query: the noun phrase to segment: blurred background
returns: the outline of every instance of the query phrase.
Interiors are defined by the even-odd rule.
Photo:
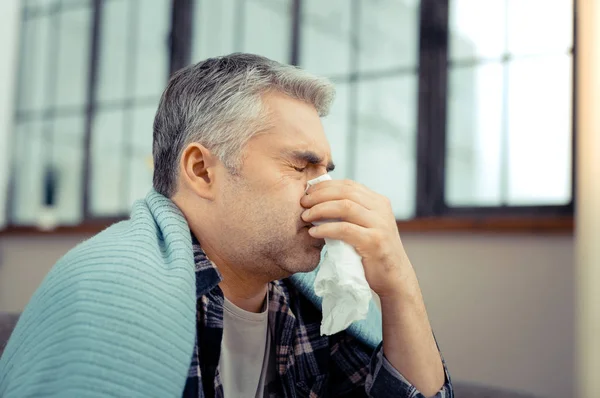
[[[111,223],[126,217],[133,201],[144,197],[152,183],[152,122],[161,93],[173,71],[206,58],[240,51],[261,54],[281,62],[294,64],[336,82],[337,96],[331,114],[323,120],[337,166],[334,177],[355,179],[391,199],[403,240],[420,278],[432,324],[455,380],[508,389],[541,397],[571,397],[576,387],[577,288],[576,239],[574,235],[576,111],[576,4],[571,0],[6,0],[0,3],[0,162],[0,311],[20,312],[54,262],[73,246]]]

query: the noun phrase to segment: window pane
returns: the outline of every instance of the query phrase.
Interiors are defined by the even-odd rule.
[[[152,178],[153,174],[152,161],[152,157],[140,156],[134,154],[134,155],[126,159],[127,163],[128,175],[129,180],[128,205],[128,211],[136,200],[144,199],[152,187]]]
[[[165,87],[168,76],[169,54],[168,42],[171,19],[171,0],[144,0],[143,4],[139,1],[139,11],[136,50],[137,54],[134,93],[135,97],[159,97]]]
[[[311,72],[323,76],[343,76],[351,73],[350,64],[350,34],[351,30],[350,19],[351,8],[348,0],[330,0],[326,2],[319,0],[307,0],[302,3],[300,50],[300,65]]]
[[[121,109],[114,111],[100,111],[95,117],[93,126],[91,160],[91,198],[90,202],[91,212],[96,215],[111,216],[126,214],[126,204],[123,199],[122,185],[122,179],[125,161],[123,154],[123,139],[124,113]]]
[[[74,8],[80,6],[87,7],[85,6],[92,5],[92,0],[59,0],[61,3],[62,8]],[[46,0],[40,0],[43,1],[48,1]],[[51,0],[54,1],[56,0]]]
[[[509,111],[509,185],[508,200],[510,205],[531,204],[566,204],[571,200],[572,94],[572,58],[566,55],[514,61],[510,64],[508,97]]]
[[[129,111],[132,118],[132,125],[130,141],[132,152],[140,156],[152,156],[153,126],[155,113],[156,113],[157,108],[156,104],[151,106],[135,108]]]
[[[135,109],[132,114],[133,119],[132,123],[131,150],[127,160],[129,195],[128,202],[130,206],[135,200],[144,198],[152,186],[152,176],[153,172],[152,163],[152,147],[153,123],[156,106]]]
[[[571,94],[572,72],[570,55],[523,59],[512,62],[505,66],[501,64],[488,64],[451,70],[449,75],[446,178],[446,201],[450,206],[546,205],[562,205],[571,201],[571,133],[572,129]],[[504,68],[507,68],[508,81],[504,80]],[[504,90],[509,96],[504,100]],[[509,107],[505,110],[506,120],[503,115],[505,106]]]
[[[557,0],[553,1],[543,0],[508,0],[508,34],[509,52],[516,54],[558,53],[565,53],[573,46],[573,0]]]
[[[46,172],[51,168],[55,171],[55,187],[54,208],[56,219],[59,224],[78,224],[82,219],[81,205],[83,189],[82,185],[84,121],[83,116],[71,116],[54,120],[25,122],[19,124],[15,131],[14,167],[15,189],[13,199],[13,211],[11,215],[12,222],[18,224],[37,225],[42,205],[45,199]]]
[[[82,200],[83,188],[82,183],[84,163],[84,116],[75,116],[74,117],[60,118],[54,122],[54,132],[52,152],[53,164],[57,174],[56,187],[56,215],[60,224],[76,224],[82,221]]]
[[[92,18],[92,7],[76,7],[68,8],[61,12],[58,45],[58,60],[57,79],[55,103],[56,107],[71,106],[85,107],[86,98],[90,51],[90,38]]]
[[[49,37],[51,37],[51,16],[41,16],[25,20],[23,29],[24,33],[23,40],[21,46],[21,63],[19,69],[19,96],[18,110],[43,110],[47,105],[47,100],[45,96],[47,78],[49,67]]]
[[[247,0],[245,3],[245,9],[243,45],[243,51],[262,55],[277,61],[284,63],[289,63],[291,52],[290,48],[291,38],[291,0]]]
[[[44,122],[39,121],[23,122],[15,127],[14,168],[14,193],[12,202],[11,223],[25,225],[37,225],[39,214],[42,203],[44,172],[47,162],[46,143],[43,139]]]
[[[505,51],[506,23],[506,0],[450,0],[449,5],[449,60],[454,61],[465,59],[473,59],[482,58],[499,59]]]
[[[109,1],[103,2],[100,42],[98,88],[97,100],[101,101],[107,101],[119,99],[123,99],[126,95],[125,89],[126,89],[127,70],[126,69],[128,53],[127,51],[128,35],[127,29],[130,23],[129,7],[130,1],[121,0],[117,1]]]
[[[418,54],[419,16],[419,1],[393,0],[380,0],[376,2],[369,0],[360,0],[359,15],[360,24],[359,49],[359,71],[366,72],[401,67],[416,67]]]
[[[358,133],[355,152],[355,179],[390,199],[397,219],[414,217],[416,188],[415,172],[416,156],[416,127],[417,79],[416,75],[405,75],[397,77],[375,80],[358,84],[359,105],[358,110]]]
[[[45,13],[52,9],[56,7],[60,0],[28,0],[25,2],[28,10],[36,11],[38,13]]]
[[[332,152],[332,157],[337,169],[331,173],[333,179],[341,179],[350,178],[349,171],[347,165],[347,159],[349,127],[349,94],[350,84],[346,83],[336,85],[336,96],[329,115],[322,119],[323,126],[330,144]]]
[[[500,205],[502,200],[501,191],[501,168],[503,89],[503,66],[499,62],[468,67],[463,67],[450,69],[448,79],[447,134],[446,179],[446,202],[452,206],[486,206]]]
[[[240,51],[254,53],[265,56],[280,62],[290,63],[291,25],[291,0],[251,0],[241,1],[228,0],[218,2],[196,1],[194,22],[195,30],[193,36],[193,57],[194,63],[210,57],[229,54]]]
[[[172,0],[135,1],[114,0],[104,3],[102,26],[99,95],[100,101],[111,101],[96,115],[92,132],[92,177],[91,212],[96,215],[107,216],[120,216],[129,212],[132,200],[145,196],[148,187],[148,179],[139,170],[138,163],[145,165],[151,156],[152,136],[152,124],[158,101],[168,78],[169,54],[168,40],[171,24]]]
[[[196,62],[212,57],[231,53],[237,51],[241,51],[241,46],[236,44],[236,34],[240,27],[236,22],[236,14],[235,10],[240,6],[238,0],[205,1],[196,0],[194,7],[193,37],[192,58]]]

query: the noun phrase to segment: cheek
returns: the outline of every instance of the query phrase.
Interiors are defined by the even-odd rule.
[[[245,217],[250,220],[257,221],[257,218],[266,222],[271,227],[275,227],[275,224],[280,224],[286,228],[291,224],[295,225],[301,221],[300,215],[304,210],[300,203],[301,198],[305,195],[306,187],[306,178],[299,178],[297,174],[292,176],[279,176],[273,180],[264,180],[256,181],[245,189],[240,189],[232,191],[232,204],[238,208],[242,213],[246,212]]]
[[[296,226],[302,222],[301,215],[304,209],[301,205],[300,201],[304,194],[304,188],[299,184],[295,184],[295,185],[287,187],[287,189],[280,191],[271,197],[272,205],[265,210],[271,213],[274,218],[270,223],[272,224],[276,217],[283,227],[291,225]]]
[[[278,202],[287,204],[293,207],[301,207],[300,202],[301,199],[305,194],[307,187],[306,178],[298,178],[298,174],[293,176],[283,176],[275,183],[270,186],[268,190],[266,190],[265,194],[273,198]]]

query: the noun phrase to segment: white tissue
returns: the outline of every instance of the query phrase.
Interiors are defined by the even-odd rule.
[[[366,280],[361,259],[352,246],[340,240],[325,239],[324,255],[314,283],[314,290],[317,296],[322,297],[322,309],[323,317],[321,328],[321,335],[330,335],[346,329],[353,322],[366,318],[372,296],[371,290]],[[331,180],[330,175],[326,174],[307,182],[307,189],[311,186],[326,180]],[[320,221],[312,224],[318,225],[328,221]]]

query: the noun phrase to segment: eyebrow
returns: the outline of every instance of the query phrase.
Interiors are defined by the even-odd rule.
[[[291,156],[298,160],[306,162],[313,165],[321,165],[324,161],[323,157],[319,156],[318,154],[310,150],[304,151],[293,150],[295,151],[288,152]],[[326,166],[327,172],[332,172],[335,168],[335,164],[331,161],[329,161]]]

